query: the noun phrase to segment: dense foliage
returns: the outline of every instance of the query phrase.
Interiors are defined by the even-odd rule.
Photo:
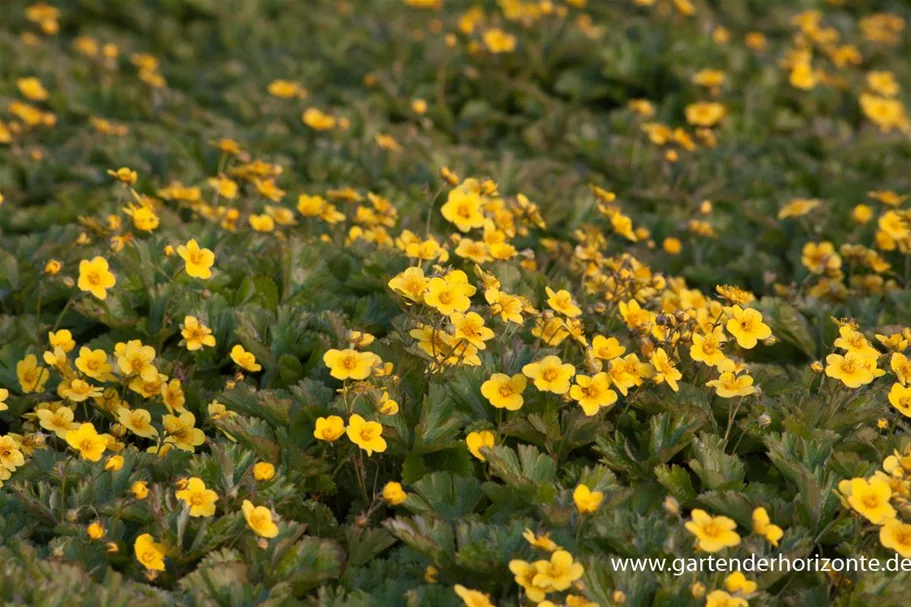
[[[903,102],[911,72],[907,3],[871,0],[62,0],[50,4],[5,0],[0,45],[0,595],[3,604],[60,605],[585,606],[907,605],[908,573],[860,571],[623,571],[615,557],[911,557],[911,351],[911,214],[907,209],[911,130]]]

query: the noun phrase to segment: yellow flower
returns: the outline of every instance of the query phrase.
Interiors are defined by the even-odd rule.
[[[212,274],[211,268],[215,260],[215,255],[211,250],[204,248],[200,248],[196,240],[192,239],[185,244],[177,248],[178,255],[185,261],[185,270],[188,275],[195,278],[206,279],[210,278]]]
[[[482,40],[485,46],[491,53],[495,54],[506,53],[514,51],[516,44],[516,37],[506,32],[499,28],[492,28],[483,32],[482,36]]]
[[[162,386],[167,384],[167,376],[159,373],[153,380],[146,380],[141,377],[135,377],[131,379],[128,385],[130,389],[146,398],[153,398],[160,395]]]
[[[126,167],[121,167],[115,171],[111,170],[107,170],[107,174],[113,177],[122,183],[130,186],[135,185],[138,178],[137,172]]]
[[[722,516],[714,517],[700,509],[696,509],[691,512],[692,519],[685,524],[686,529],[696,536],[698,541],[698,548],[707,552],[716,552],[725,548],[735,546],[740,543],[740,537],[736,531],[736,524],[732,519]]]
[[[383,427],[380,423],[372,421],[367,421],[359,415],[353,414],[349,419],[346,431],[348,438],[366,452],[369,457],[375,452],[381,453],[385,451],[387,447],[386,441],[382,437]]]
[[[841,381],[846,386],[850,388],[857,388],[868,383],[872,382],[875,376],[873,371],[869,365],[870,360],[850,352],[843,356],[836,354],[831,354],[826,357],[825,375]]]
[[[685,107],[685,115],[688,123],[692,125],[704,127],[712,127],[719,123],[726,115],[726,109],[723,104],[715,102],[700,102],[691,104]]]
[[[426,100],[418,98],[412,100],[410,106],[413,111],[418,114],[423,114],[427,112],[428,106]]]
[[[908,199],[909,195],[900,195],[893,191],[889,190],[877,190],[875,191],[868,191],[867,195],[871,198],[889,206],[898,206]]]
[[[330,375],[335,378],[341,380],[353,379],[362,380],[369,377],[377,361],[377,355],[367,352],[361,352],[351,349],[340,350],[330,349],[323,355],[323,361],[330,370]]]
[[[579,563],[575,562],[571,554],[564,550],[558,550],[552,553],[549,561],[544,560],[535,562],[537,572],[532,583],[539,588],[549,588],[559,592],[567,589],[584,574],[584,567]]]
[[[668,237],[663,240],[662,245],[663,250],[670,255],[678,255],[682,250],[682,243],[678,238],[674,237]]]
[[[141,500],[145,499],[148,495],[149,491],[146,481],[135,481],[131,486],[130,491],[136,499]]]
[[[550,307],[557,312],[562,314],[570,318],[574,318],[582,314],[582,310],[574,304],[572,296],[568,291],[562,290],[555,292],[549,287],[544,287],[548,297],[547,303]]]
[[[448,332],[423,325],[409,331],[409,335],[418,340],[418,347],[428,355],[438,360],[442,360],[448,356],[452,348],[452,337]]]
[[[170,412],[177,410],[179,411],[184,409],[186,400],[180,379],[173,379],[169,382],[163,381],[160,387],[160,396],[163,402]]]
[[[212,330],[201,323],[196,317],[187,315],[184,319],[184,323],[180,325],[182,340],[180,345],[185,345],[188,351],[194,351],[202,349],[204,347],[214,347],[216,344],[216,339],[212,334]]]
[[[18,89],[23,96],[32,101],[43,101],[47,99],[49,95],[48,92],[38,78],[32,77],[27,78],[21,78],[16,81]]]
[[[609,374],[613,385],[619,392],[626,396],[630,387],[641,385],[644,378],[649,377],[654,374],[654,369],[650,364],[641,362],[634,352],[622,358],[616,358],[611,361]]]
[[[78,451],[83,459],[95,462],[99,461],[107,445],[107,438],[103,435],[99,435],[96,431],[92,423],[83,423],[78,429],[74,429],[67,432],[65,440],[73,448]]]
[[[385,390],[378,400],[377,407],[380,413],[384,415],[393,415],[397,414],[399,410],[399,406],[397,402],[389,398],[388,394]]]
[[[194,452],[196,446],[202,445],[205,441],[205,436],[201,429],[195,428],[195,417],[190,411],[183,411],[177,416],[170,414],[163,415],[162,421],[166,436],[165,443],[172,445],[182,450],[190,452]]]
[[[9,396],[9,390],[0,388],[0,411],[5,411],[9,408],[5,401]]]
[[[258,462],[253,467],[253,475],[255,480],[260,481],[267,481],[272,479],[275,474],[275,468],[273,464],[266,462]]]
[[[828,271],[838,270],[842,264],[841,258],[835,251],[834,245],[831,242],[825,241],[820,243],[807,242],[803,247],[801,261],[804,266],[812,272],[816,274],[822,274]]]
[[[233,346],[230,355],[231,359],[240,367],[250,372],[257,372],[262,369],[261,365],[256,362],[256,358],[251,352],[247,352],[240,344]]]
[[[215,515],[215,503],[218,499],[216,492],[206,488],[205,484],[201,478],[193,477],[187,481],[185,488],[176,492],[175,496],[189,507],[189,515],[192,517],[208,517]]]
[[[911,359],[898,352],[892,354],[890,362],[891,369],[896,374],[897,378],[902,385],[904,385],[911,381]]]
[[[466,444],[471,454],[481,461],[486,461],[486,459],[480,451],[481,447],[493,447],[495,443],[495,435],[489,431],[483,431],[479,432],[472,432],[466,436]]]
[[[420,267],[412,267],[394,277],[389,281],[388,285],[392,290],[406,298],[418,303],[423,301],[424,294],[427,289],[428,284],[423,271]]]
[[[160,543],[156,543],[151,535],[147,533],[137,537],[134,544],[134,550],[137,561],[150,571],[165,571],[164,559],[167,551],[164,545]]]
[[[466,607],[496,607],[490,600],[490,596],[479,591],[469,589],[461,585],[456,584],[454,588],[455,593],[462,599]],[[415,2],[419,0],[408,0],[411,2]]]
[[[693,343],[689,351],[690,355],[693,360],[698,361],[710,366],[716,366],[726,359],[722,349],[722,344],[727,340],[720,327],[716,327],[712,333],[705,335],[694,333],[692,337]]]
[[[333,129],[338,122],[334,116],[327,114],[317,108],[311,107],[305,110],[302,116],[302,120],[306,125],[315,130],[322,131]]]
[[[407,499],[407,495],[404,491],[401,484],[397,482],[390,481],[383,487],[382,494],[383,499],[393,506],[401,504]]]
[[[266,538],[275,538],[278,534],[278,528],[272,519],[272,514],[270,510],[263,506],[255,506],[248,500],[244,500],[242,506],[242,511],[248,526],[258,536]]]
[[[911,525],[893,519],[886,522],[880,529],[879,538],[883,547],[892,549],[904,558],[911,558]]]
[[[481,241],[475,241],[468,238],[462,238],[459,242],[458,246],[455,251],[456,255],[463,258],[468,259],[478,264],[482,264],[491,261],[493,258],[490,253],[490,249],[486,243]]]
[[[853,509],[874,524],[881,525],[895,518],[896,512],[889,502],[892,495],[892,491],[889,484],[881,478],[873,478],[869,482],[861,477],[850,480],[849,487],[850,493],[847,498],[848,502]]]
[[[495,373],[481,385],[481,393],[495,408],[516,411],[520,409],[524,402],[522,394],[528,384],[525,375],[517,374],[511,377],[501,373]]]
[[[116,277],[109,270],[109,266],[107,260],[99,256],[97,256],[91,260],[82,260],[79,265],[79,276],[77,285],[80,290],[91,293],[92,295],[101,300],[105,300],[107,296],[107,289],[112,288],[116,283]]]
[[[50,259],[46,264],[44,268],[44,273],[54,276],[58,273],[62,267],[62,263],[58,260],[54,259]],[[2,200],[0,200],[0,204],[2,204]]]
[[[771,523],[768,513],[764,507],[757,507],[752,514],[753,528],[754,532],[765,537],[773,546],[777,547],[781,538],[783,537],[783,532],[782,528]]]
[[[763,321],[761,313],[753,309],[743,309],[735,305],[730,310],[730,319],[725,326],[727,330],[736,340],[739,346],[745,349],[751,349],[755,347],[758,340],[764,340],[771,336],[771,329]]]
[[[820,73],[813,70],[812,65],[807,61],[801,61],[794,64],[789,75],[789,83],[794,87],[803,90],[811,90],[818,84]]]
[[[905,387],[899,383],[895,383],[891,388],[888,397],[889,402],[906,417],[911,417],[911,386]]]
[[[603,500],[603,493],[599,491],[592,491],[584,484],[580,484],[574,489],[573,496],[574,503],[578,511],[582,514],[595,513]]]
[[[462,232],[467,232],[473,228],[481,228],[484,224],[484,216],[482,212],[482,198],[476,190],[464,184],[450,191],[446,202],[441,209],[442,214],[446,220],[452,223]]]
[[[96,521],[92,523],[88,526],[86,530],[88,537],[92,540],[97,540],[103,537],[105,533],[105,529],[101,524]]]
[[[716,590],[706,595],[706,603],[705,607],[748,607],[749,602],[745,599],[739,597],[735,597],[722,590]]]
[[[313,196],[305,194],[300,194],[298,200],[297,209],[304,217],[312,217],[319,216],[327,204],[326,200],[320,196]]]
[[[709,88],[715,88],[721,86],[725,81],[726,76],[724,72],[720,70],[710,69],[703,69],[693,75],[691,79],[693,83]]]
[[[124,464],[124,460],[123,456],[117,455],[112,455],[106,460],[104,468],[105,470],[114,472],[118,471],[122,468]]]
[[[750,594],[756,591],[758,585],[753,581],[747,580],[744,574],[738,570],[725,577],[724,584],[727,591],[733,593],[740,592],[743,594]]]
[[[516,559],[509,562],[509,569],[514,575],[515,582],[522,587],[527,598],[531,601],[540,604],[545,599],[547,592],[543,589],[539,588],[534,585],[534,579],[538,572],[536,564]],[[551,589],[547,588],[548,592]]]
[[[118,420],[121,425],[138,436],[146,438],[152,438],[158,436],[158,431],[151,423],[151,414],[146,409],[128,409],[122,406],[118,412]]]
[[[880,354],[869,342],[863,334],[848,326],[841,326],[839,329],[839,336],[834,342],[834,346],[843,349],[860,357],[864,358],[877,359]]]
[[[94,386],[80,379],[72,379],[61,383],[58,389],[60,396],[74,402],[81,402],[91,398],[101,397],[102,393],[101,388]]]
[[[455,340],[463,340],[481,350],[487,349],[485,342],[491,339],[495,336],[494,332],[490,329],[484,326],[484,320],[479,314],[472,312],[465,314],[458,312],[453,312],[449,318],[455,331],[453,336]]]
[[[524,375],[533,380],[535,387],[539,390],[552,392],[556,394],[566,394],[570,389],[570,383],[576,371],[574,366],[568,363],[562,363],[561,359],[554,355],[550,355],[537,362],[525,365],[522,370]]]
[[[752,394],[756,391],[753,385],[753,378],[745,374],[739,376],[729,371],[724,371],[718,379],[707,381],[706,386],[714,387],[718,396],[724,398],[732,398],[738,396],[747,396]]]
[[[304,96],[306,94],[302,87],[297,83],[281,79],[275,79],[267,87],[268,93],[273,96],[285,99],[288,99],[300,96]]]
[[[48,408],[37,409],[35,412],[39,420],[39,424],[42,428],[55,433],[58,438],[65,439],[68,432],[79,427],[78,423],[74,422],[74,414],[73,410],[66,406],[58,406],[56,409]]]
[[[108,381],[113,379],[112,371],[112,367],[107,361],[107,354],[102,349],[92,350],[86,347],[80,347],[79,355],[75,361],[75,365],[78,370],[87,376],[98,381]]]
[[[153,347],[145,345],[139,340],[131,340],[126,343],[119,343],[115,345],[115,355],[120,372],[127,376],[137,376],[146,381],[157,381],[159,374],[157,368],[151,363],[155,360],[156,353]]]
[[[52,349],[59,347],[66,353],[70,352],[74,349],[76,344],[69,330],[64,329],[56,332],[49,332],[48,334],[49,344]]]
[[[592,341],[592,350],[595,357],[604,360],[610,360],[622,356],[626,350],[625,346],[620,345],[618,340],[613,337],[605,337],[601,335],[595,335]]]
[[[151,232],[155,230],[160,225],[160,220],[153,210],[147,206],[143,206],[136,208],[129,206],[124,208],[124,212],[132,216],[133,225],[140,231]]]
[[[275,229],[275,223],[272,217],[266,214],[258,215],[252,213],[249,217],[249,222],[254,231],[266,233],[271,232]]]
[[[576,375],[575,380],[576,384],[572,385],[569,393],[571,398],[578,402],[587,416],[595,416],[600,409],[609,407],[615,403],[618,399],[617,393],[610,389],[610,376],[604,372],[600,372],[591,377],[583,375]]]
[[[319,440],[333,442],[339,438],[344,434],[346,429],[344,421],[341,417],[333,415],[326,418],[321,416],[316,420],[315,425],[314,436]]]
[[[57,369],[62,375],[67,376],[72,375],[71,370],[69,367],[69,361],[67,356],[59,346],[50,351],[44,352],[43,357],[44,362],[53,368]]]
[[[859,99],[861,108],[865,116],[877,125],[882,133],[886,133],[896,130],[906,133],[911,131],[911,125],[907,117],[905,107],[900,100],[863,93]]]
[[[820,201],[816,199],[798,199],[792,200],[779,211],[777,218],[782,219],[803,216],[814,210],[820,206]]]
[[[467,277],[462,271],[454,271],[445,278],[435,277],[430,280],[427,287],[427,291],[424,295],[424,302],[444,315],[449,316],[455,312],[465,312],[471,305],[469,297],[475,293],[475,287],[467,283]]]
[[[25,460],[18,441],[13,436],[7,435],[5,436],[0,436],[0,476],[0,480],[4,480],[9,477],[7,473],[15,471],[19,467],[25,464]]]
[[[682,373],[677,369],[669,356],[663,348],[659,348],[651,355],[650,362],[655,370],[655,374],[653,378],[656,384],[667,383],[670,388],[676,393],[679,389],[677,382],[682,378]]]
[[[526,528],[523,533],[523,536],[529,544],[533,547],[552,552],[560,548],[550,537],[549,533],[544,533],[539,535],[534,533],[531,529]]]
[[[210,178],[207,182],[209,186],[216,190],[218,196],[231,200],[236,199],[238,192],[238,184],[233,180],[220,174],[218,177]]]
[[[521,325],[524,321],[522,316],[523,306],[522,300],[518,297],[511,295],[505,293],[496,288],[490,288],[485,291],[485,298],[489,305],[491,313],[495,316],[499,316],[503,322],[512,322]]]

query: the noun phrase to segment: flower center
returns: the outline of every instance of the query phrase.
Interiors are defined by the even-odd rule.
[[[721,534],[721,530],[719,528],[714,522],[710,522],[703,527],[703,532],[706,536],[711,537],[717,537]]]

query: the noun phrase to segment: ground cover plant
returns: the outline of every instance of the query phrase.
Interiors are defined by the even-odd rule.
[[[883,0],[61,0],[49,4],[6,0],[0,32],[0,600],[8,605],[592,606],[907,605],[909,573],[862,570],[704,571],[620,567],[618,558],[759,557],[776,559],[911,558],[911,293],[911,147],[904,99],[911,70],[907,3]]]

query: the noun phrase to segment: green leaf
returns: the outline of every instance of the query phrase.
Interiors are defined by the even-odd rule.
[[[305,537],[284,553],[278,561],[274,563],[269,573],[270,578],[277,582],[289,582],[297,595],[323,584],[340,576],[345,557],[343,550],[336,542],[326,539],[311,537]]]
[[[480,483],[473,478],[455,476],[448,472],[435,472],[422,478],[411,486],[415,492],[440,516],[448,520],[456,520],[473,512],[483,497]]]
[[[429,392],[424,398],[422,406],[420,420],[415,430],[415,436],[413,452],[420,454],[428,453],[452,447],[457,443],[455,438],[463,424],[463,416],[455,410],[455,403],[445,388],[437,384],[431,384]]]

